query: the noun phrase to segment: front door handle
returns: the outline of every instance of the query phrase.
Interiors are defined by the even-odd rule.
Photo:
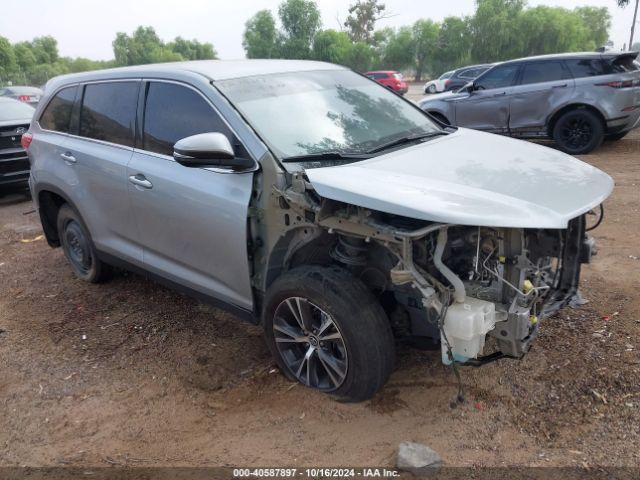
[[[64,152],[66,153],[61,153],[60,156],[67,164],[73,164],[77,163],[77,161],[75,157],[70,153],[72,152]]]
[[[147,180],[145,176],[141,174],[139,174],[135,175],[129,176],[129,181],[135,185],[142,187],[146,189],[150,189],[154,186],[153,185],[149,180]]]
[[[567,84],[562,84],[560,85],[555,85],[551,87],[553,88],[565,88],[569,85]]]
[[[506,94],[506,92],[499,92],[501,93],[497,93],[492,96],[496,97],[505,96]]]

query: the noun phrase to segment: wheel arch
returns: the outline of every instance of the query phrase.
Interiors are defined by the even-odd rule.
[[[263,286],[265,292],[277,278],[289,270],[304,264],[321,264],[320,262],[327,259],[330,248],[334,240],[328,232],[318,226],[306,225],[300,225],[289,230],[281,236],[270,251],[265,272]]]
[[[37,203],[39,215],[47,243],[52,247],[60,247],[60,242],[57,229],[57,223],[58,213],[63,204],[67,204],[82,218],[77,208],[65,193],[56,186],[49,184],[40,184],[35,193],[34,198]]]
[[[547,135],[551,138],[553,138],[553,131],[557,122],[562,115],[570,111],[583,109],[594,113],[601,121],[604,129],[606,129],[606,119],[604,115],[597,107],[584,103],[571,103],[560,108],[549,116],[547,123]]]

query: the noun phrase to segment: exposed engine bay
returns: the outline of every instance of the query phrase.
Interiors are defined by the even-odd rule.
[[[290,188],[274,191],[290,238],[282,261],[289,266],[305,263],[339,263],[367,285],[376,294],[387,313],[396,337],[442,350],[444,364],[459,363],[476,366],[504,357],[520,358],[527,353],[540,328],[540,321],[566,305],[577,293],[581,263],[588,263],[595,252],[594,243],[585,231],[585,214],[573,218],[566,229],[534,229],[452,225],[412,219],[384,213],[319,197],[305,180],[303,174],[295,174]]]

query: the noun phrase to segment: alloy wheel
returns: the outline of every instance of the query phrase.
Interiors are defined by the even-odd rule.
[[[590,122],[586,119],[581,117],[578,117],[568,120],[561,130],[561,136],[563,143],[572,149],[580,149],[588,145],[592,138],[593,132]]]
[[[347,350],[341,332],[331,316],[320,308],[303,297],[291,297],[282,301],[276,309],[273,322],[273,330],[276,346],[284,363],[291,373],[302,383],[310,387],[325,391],[333,391],[340,387],[346,378],[348,366]]]

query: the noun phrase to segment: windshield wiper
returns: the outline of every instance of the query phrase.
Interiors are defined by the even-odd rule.
[[[336,151],[329,151],[325,152],[315,153],[286,157],[282,159],[282,163],[303,162],[313,161],[336,160],[351,160],[356,161],[370,158],[372,156],[368,154],[347,153],[343,153]]]
[[[410,135],[395,139],[389,142],[380,145],[366,152],[368,154],[373,154],[397,146],[418,141],[423,139],[435,137],[435,136],[448,135],[448,133],[441,131],[432,132]]]

